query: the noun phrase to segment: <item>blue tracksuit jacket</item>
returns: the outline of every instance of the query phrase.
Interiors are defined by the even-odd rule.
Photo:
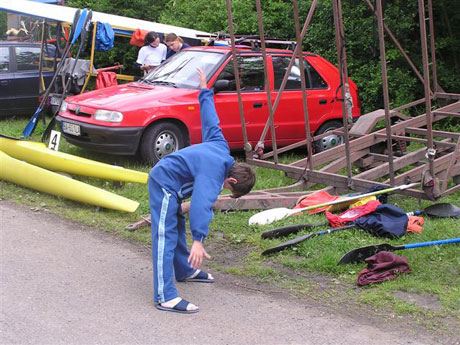
[[[175,194],[179,201],[191,197],[190,220],[190,226],[194,240],[203,241],[209,232],[208,226],[213,217],[212,207],[222,189],[224,180],[227,178],[234,161],[230,154],[230,150],[219,126],[219,120],[213,103],[213,92],[208,89],[202,89],[199,95],[202,129],[202,143],[188,147],[168,155],[161,159],[153,169],[152,173],[157,183],[170,192]]]

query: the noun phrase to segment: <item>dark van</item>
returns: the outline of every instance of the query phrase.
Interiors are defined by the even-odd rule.
[[[28,114],[33,115],[39,104],[39,63],[41,47],[40,43],[36,43],[13,41],[0,41],[0,117],[15,115]],[[55,57],[55,46],[47,44],[44,54],[47,57]],[[53,72],[47,71],[43,73],[46,86],[52,80]],[[53,67],[53,61],[45,61],[48,67]]]

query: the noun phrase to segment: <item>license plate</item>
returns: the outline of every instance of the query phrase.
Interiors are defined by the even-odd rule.
[[[60,99],[56,97],[50,96],[49,99],[50,104],[53,105],[57,105],[55,106],[59,105]]]
[[[75,124],[64,122],[63,121],[62,128],[63,132],[67,133],[72,135],[79,136],[81,135],[80,126]]]

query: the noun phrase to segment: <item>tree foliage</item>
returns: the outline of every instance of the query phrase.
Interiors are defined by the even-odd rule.
[[[350,77],[358,84],[363,107],[366,112],[383,107],[382,82],[377,22],[376,18],[364,0],[342,0],[347,60]],[[460,2],[433,1],[438,75],[438,81],[447,92],[460,92],[460,81],[457,77],[460,72],[460,37],[459,33],[460,19]],[[162,23],[189,27],[210,32],[228,31],[226,0],[196,0],[192,2],[184,0],[169,0],[159,18]],[[422,73],[422,65],[417,1],[395,0],[386,2],[384,10],[385,23],[417,67]],[[399,50],[390,40],[386,34],[386,56],[391,107],[395,107],[423,97],[423,87]],[[332,1],[319,1],[303,44],[305,49],[319,54],[337,65],[337,53],[332,6]],[[294,17],[291,2],[280,0],[267,0],[262,2],[264,31],[266,36],[295,40]],[[258,28],[255,1],[232,0],[232,14],[236,34],[259,34]],[[307,15],[312,1],[299,2],[301,27]]]
[[[367,112],[383,107],[382,82],[377,22],[375,17],[364,0],[342,0],[343,16],[347,59],[349,74],[359,87],[363,110]],[[86,7],[98,11],[211,32],[229,32],[227,16],[226,0],[132,0],[128,2],[124,0],[67,0],[67,5],[81,8]],[[437,0],[433,2],[438,82],[446,92],[460,93],[460,1]],[[418,0],[399,0],[387,1],[383,0],[385,22],[420,72],[424,71],[422,67],[418,5]],[[386,56],[391,108],[424,97],[423,86],[409,66],[401,53],[386,34]],[[337,53],[332,6],[332,0],[319,0],[318,4],[303,44],[304,49],[321,55],[333,63],[337,65]],[[263,0],[262,4],[264,32],[266,36],[284,39],[295,39],[294,17],[291,0]],[[231,0],[234,34],[259,34],[255,0]],[[120,39],[112,51],[98,55],[98,61],[109,65],[118,60],[128,67],[134,63],[138,48],[130,46]],[[299,1],[300,25],[302,26],[310,8],[312,0]]]

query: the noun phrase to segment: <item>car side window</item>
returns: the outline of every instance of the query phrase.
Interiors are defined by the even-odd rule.
[[[240,78],[241,91],[264,91],[265,87],[265,82],[263,60],[261,56],[241,56],[237,58]],[[227,64],[218,77],[217,80],[229,80],[230,84],[227,91],[236,91],[236,85],[233,67],[233,58]]]
[[[40,52],[40,48],[30,47],[17,47],[15,48],[17,67],[17,71],[34,71],[39,69]]]
[[[274,84],[275,90],[279,90],[282,83],[282,81],[287,70],[290,62],[290,56],[273,56],[272,61],[273,61],[274,77]],[[304,60],[304,70],[303,72],[305,76],[306,88],[310,89],[327,88],[327,84],[313,67]],[[301,89],[301,74],[299,66],[299,60],[296,58],[291,70],[284,90],[297,90]]]
[[[311,83],[311,88],[314,89],[321,89],[326,88],[329,86],[327,84],[317,71],[313,68],[311,64],[307,64],[308,71],[310,75]]]
[[[7,47],[0,47],[0,73],[4,73],[9,72],[9,48]]]

